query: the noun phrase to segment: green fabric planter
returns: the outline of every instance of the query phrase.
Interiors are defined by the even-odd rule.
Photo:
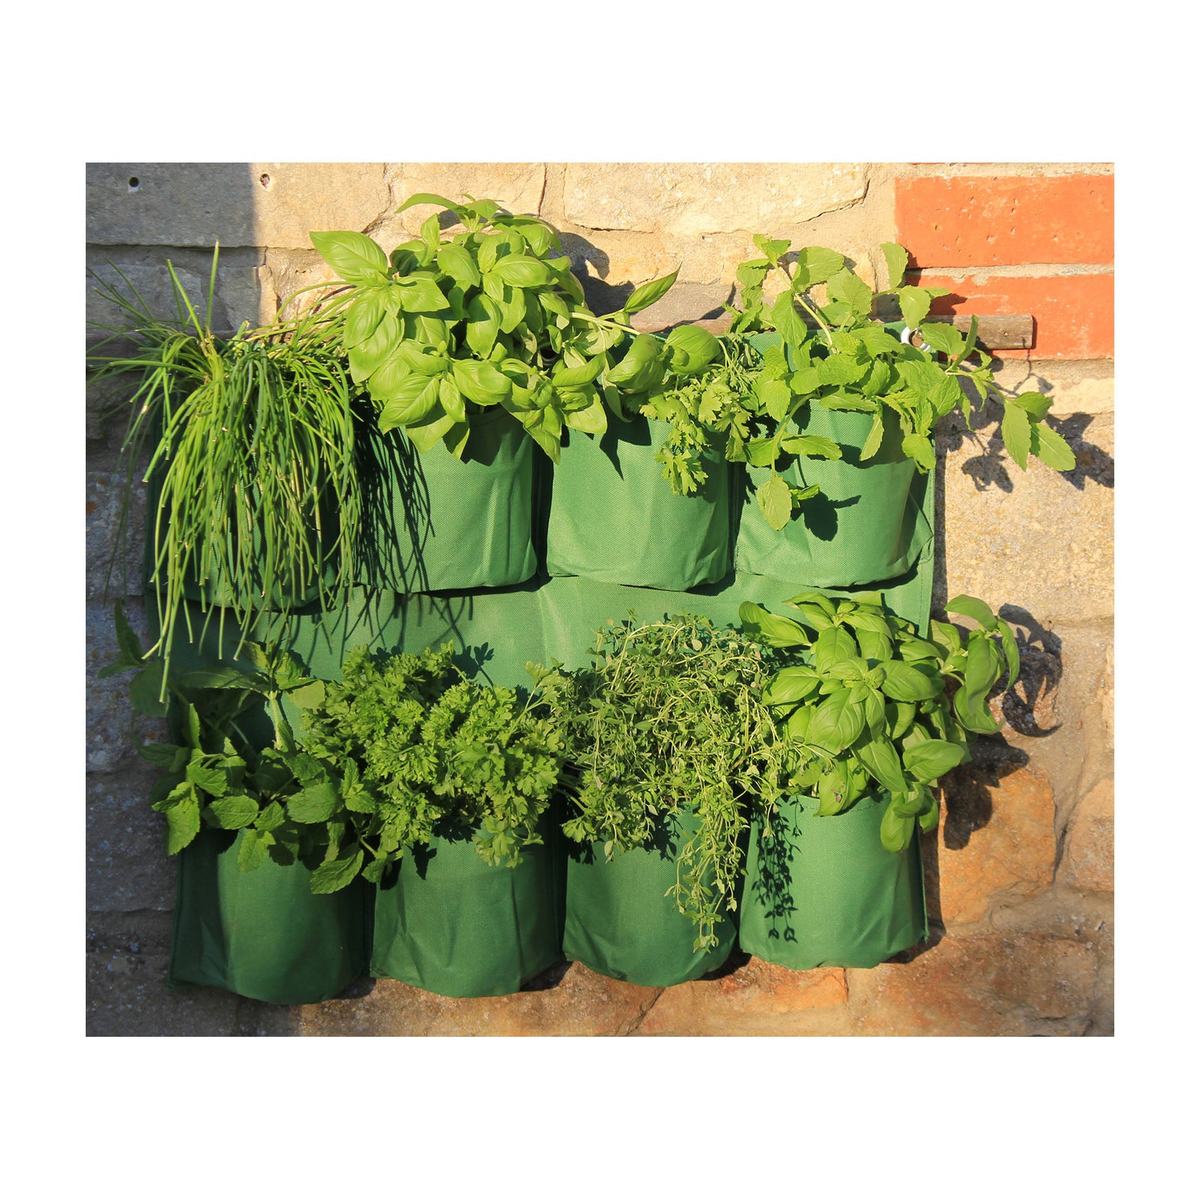
[[[382,434],[370,418],[358,426],[359,469],[363,498],[362,535],[356,550],[355,579],[363,585],[405,593],[507,586],[524,582],[536,573],[537,561],[532,539],[534,453],[541,453],[519,423],[502,409],[473,417],[465,456],[460,462],[440,444],[422,455],[398,429]]]
[[[692,980],[723,965],[734,947],[736,932],[732,919],[726,918],[717,925],[718,946],[705,952],[692,949],[699,927],[688,917],[679,912],[674,898],[665,894],[677,881],[677,851],[698,825],[694,815],[683,810],[676,818],[664,820],[662,833],[654,846],[633,848],[606,862],[601,842],[586,846],[572,845],[567,858],[566,906],[563,946],[564,956],[606,976],[644,986],[664,987]]]
[[[376,889],[374,936],[370,975],[394,979],[449,997],[499,996],[517,992],[524,982],[561,960],[561,871],[554,861],[554,844],[526,847],[516,868],[490,866],[479,856],[472,841],[437,839],[425,851],[405,854],[393,878]]]
[[[749,488],[742,504],[736,554],[738,570],[819,587],[846,587],[889,580],[908,572],[931,537],[931,529],[921,507],[926,479],[917,477],[914,463],[901,451],[902,433],[896,413],[885,410],[883,445],[867,465],[859,464],[859,454],[872,426],[872,416],[861,413],[831,411],[811,402],[796,415],[802,433],[825,436],[842,446],[842,460],[782,456],[778,472],[791,486],[819,485],[822,494],[803,502],[784,530],[776,531],[767,524],[755,497],[755,489],[770,477],[770,467],[747,467]]]
[[[205,829],[180,854],[168,987],[177,988],[192,985],[216,987],[253,999],[278,1004],[316,1003],[331,998],[367,971],[369,948],[367,886],[360,880],[340,892],[314,896],[309,889],[310,871],[301,864],[285,867],[270,861],[243,875],[237,862],[242,836]]]
[[[817,801],[802,796],[783,803],[773,826],[773,840],[763,841],[759,825],[752,828],[740,914],[738,939],[741,950],[784,967],[803,970],[826,966],[873,967],[928,937],[919,837],[904,851],[896,854],[882,847],[879,834],[885,803],[867,794],[841,815],[817,816]]]
[[[613,423],[600,439],[570,431],[553,478],[546,547],[547,570],[551,576],[578,576],[602,582],[680,591],[720,581],[732,570],[729,464],[718,454],[706,455],[707,481],[697,494],[685,497],[675,495],[654,456],[670,432],[669,423],[638,417],[627,424]]]

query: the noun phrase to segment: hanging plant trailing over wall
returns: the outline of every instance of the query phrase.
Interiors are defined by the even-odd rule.
[[[421,452],[441,441],[461,459],[474,415],[498,405],[508,411],[553,461],[558,461],[564,427],[597,436],[606,430],[609,414],[626,421],[638,407],[631,399],[668,379],[678,382],[702,369],[718,352],[716,338],[696,326],[682,326],[663,339],[634,333],[628,320],[666,295],[678,272],[636,288],[619,312],[600,317],[590,311],[556,232],[537,217],[507,214],[494,200],[468,200],[460,205],[431,193],[412,195],[397,211],[429,203],[451,213],[465,231],[445,237],[436,212],[422,224],[420,237],[403,243],[389,255],[367,235],[351,231],[313,232],[312,242],[346,287],[320,307],[346,349],[353,381],[367,387],[383,430],[401,427]]]

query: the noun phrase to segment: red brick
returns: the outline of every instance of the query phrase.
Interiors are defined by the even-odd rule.
[[[993,275],[984,283],[971,276],[961,278],[910,271],[909,282],[949,288],[952,294],[934,301],[933,314],[1032,314],[1034,318],[1033,350],[1001,352],[1001,357],[1018,355],[1041,359],[1093,360],[1114,357],[1114,280],[1112,274],[1001,277]]]
[[[915,265],[940,268],[1034,264],[1112,264],[1114,256],[1113,176],[1088,175],[1047,178],[941,177],[900,178],[896,183],[895,215],[898,241],[911,252]]]

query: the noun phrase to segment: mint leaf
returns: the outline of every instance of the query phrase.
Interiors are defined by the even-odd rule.
[[[310,883],[310,891],[314,894],[327,894],[335,892],[349,885],[357,875],[363,863],[364,856],[362,850],[356,850],[352,853],[322,864],[314,870]]]
[[[1031,446],[1031,429],[1029,416],[1025,410],[1006,399],[1004,403],[1004,414],[1001,427],[1001,432],[1005,447],[1013,461],[1023,470],[1027,470],[1027,461]]]
[[[777,476],[773,476],[757,488],[756,498],[760,509],[769,526],[776,531],[782,530],[790,520],[793,506],[791,490],[785,480]]]
[[[900,287],[903,283],[909,260],[909,252],[903,247],[896,243],[884,243],[881,248],[888,267],[888,290],[894,290]]]

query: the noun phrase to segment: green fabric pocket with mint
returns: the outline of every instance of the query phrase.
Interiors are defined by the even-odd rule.
[[[896,413],[886,409],[882,445],[868,463],[860,463],[861,449],[870,432],[873,418],[863,413],[828,410],[813,401],[795,415],[799,433],[826,437],[841,446],[842,459],[781,456],[778,473],[791,487],[819,486],[820,494],[803,501],[783,530],[771,529],[756,500],[755,490],[772,475],[769,467],[747,467],[749,487],[742,503],[736,549],[737,568],[743,572],[820,587],[847,587],[890,580],[908,572],[933,534],[921,504],[929,477],[917,475],[914,462],[900,449],[903,437]]]
[[[718,582],[732,570],[729,464],[712,450],[704,455],[708,478],[694,496],[675,495],[655,455],[671,432],[669,424],[639,416],[626,424],[614,421],[600,438],[571,431],[562,448],[561,461],[554,471],[546,541],[546,565],[550,576],[578,576],[601,582],[681,591]]]
[[[374,934],[370,971],[372,976],[395,979],[447,997],[499,996],[517,992],[525,982],[561,960],[561,906],[562,874],[554,852],[555,841],[522,847],[520,862],[514,867],[489,865],[480,857],[472,840],[435,838],[427,847],[416,847],[404,856],[390,881],[386,878],[376,891]]]
[[[439,444],[422,455],[398,429],[382,434],[370,419],[360,423],[358,449],[363,508],[361,534],[356,551],[355,575],[360,584],[404,594],[505,586],[522,583],[536,574],[537,560],[532,539],[534,491],[534,455],[541,452],[507,411],[500,409],[472,417],[470,433],[462,461]]]
[[[675,818],[665,820],[653,844],[618,853],[611,862],[606,861],[603,844],[570,845],[567,858],[566,903],[563,950],[566,957],[606,976],[644,986],[661,987],[691,981],[722,966],[734,947],[737,929],[728,914],[716,926],[717,943],[708,950],[696,950],[697,925],[679,910],[674,898],[666,894],[678,881],[677,855],[681,843],[697,831],[699,821],[685,810]]]
[[[205,829],[180,854],[168,982],[170,988],[195,985],[221,988],[248,998],[276,1004],[312,1004],[334,997],[366,972],[369,956],[370,888],[360,878],[340,892],[313,895],[310,889],[311,871],[300,862],[286,867],[269,860],[248,873],[240,870],[238,854],[244,835]]]
[[[751,830],[743,894],[740,905],[738,941],[742,951],[796,971],[831,966],[870,968],[928,938],[919,836],[902,852],[888,851],[880,841],[880,826],[887,804],[867,794],[841,814],[817,816],[817,800],[801,796],[782,803],[771,823],[773,837],[764,839],[758,822]]]

